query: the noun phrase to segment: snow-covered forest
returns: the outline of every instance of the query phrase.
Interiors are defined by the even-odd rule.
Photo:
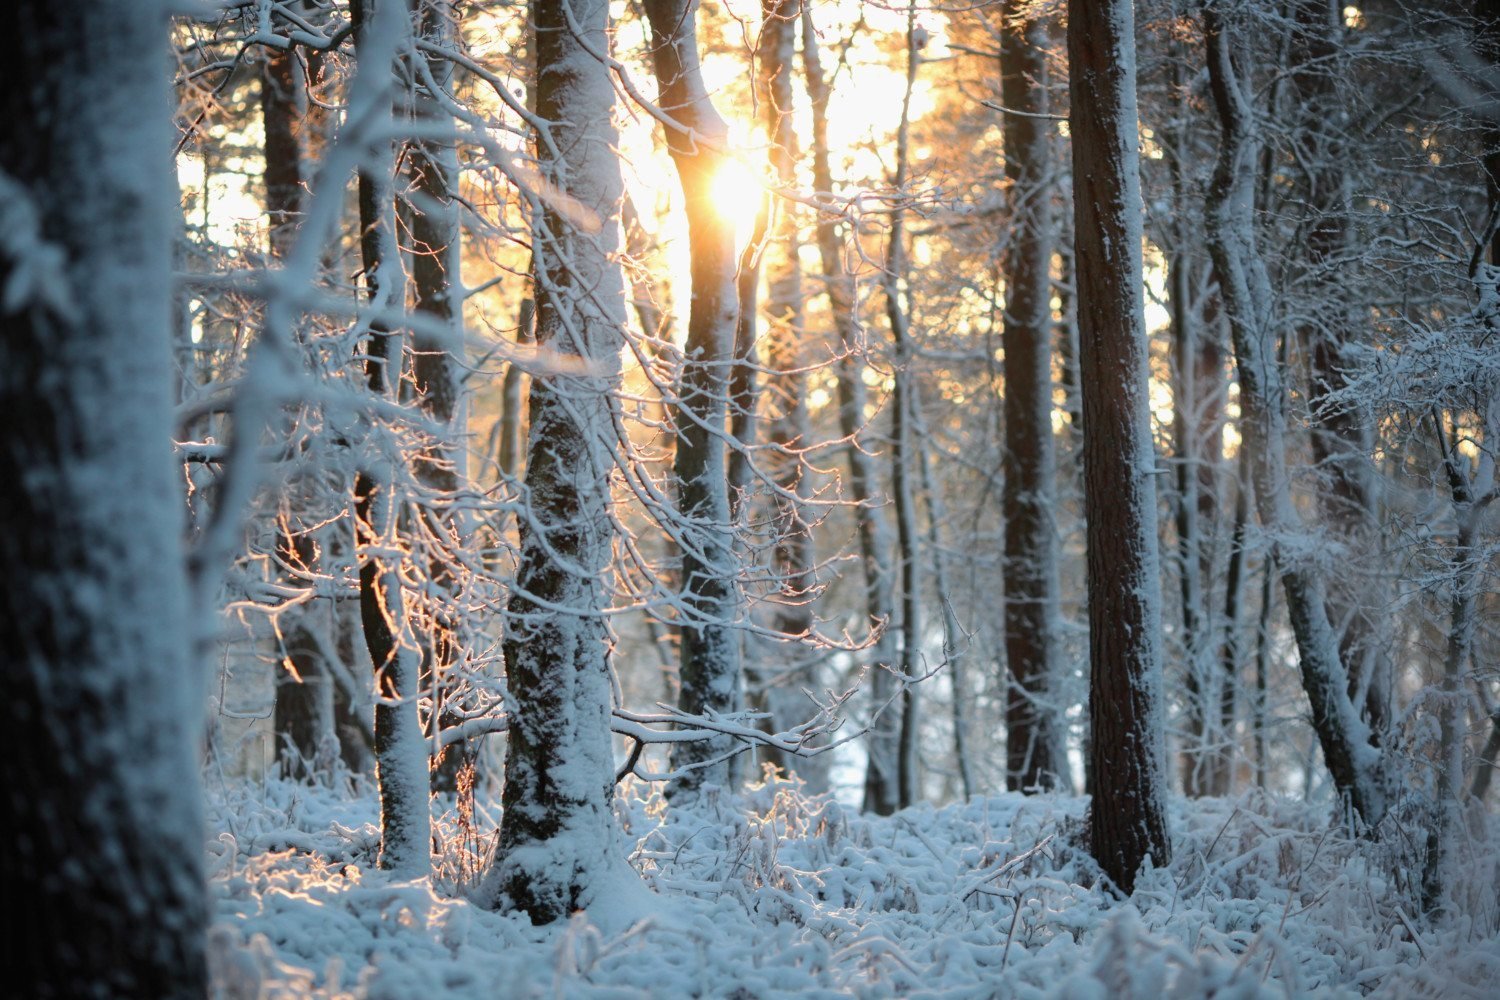
[[[1077,997],[1492,996],[1500,974],[1500,502],[1500,0],[146,0],[14,0],[0,46],[0,616],[3,620],[1,894],[17,921],[5,938],[6,994],[27,997]]]

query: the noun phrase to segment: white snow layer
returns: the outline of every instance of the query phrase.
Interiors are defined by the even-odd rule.
[[[1320,809],[1259,797],[1171,802],[1176,861],[1168,869],[1143,873],[1131,900],[1117,903],[1095,888],[1097,870],[1077,846],[1084,799],[999,795],[937,809],[921,806],[888,818],[867,817],[782,781],[684,809],[633,791],[617,806],[632,864],[656,895],[651,916],[624,927],[606,903],[550,927],[534,928],[524,916],[489,912],[466,901],[455,879],[483,870],[482,860],[453,847],[440,856],[434,880],[403,881],[373,867],[378,839],[370,796],[346,801],[325,790],[275,783],[212,794],[211,885],[218,915],[211,939],[216,997],[520,998],[525,997],[1095,997],[1488,996],[1500,973],[1500,943],[1495,936],[1495,865],[1470,872],[1476,913],[1437,931],[1424,926],[1410,910],[1411,878],[1393,849],[1331,831]],[[461,838],[450,813],[438,826],[448,843],[493,844],[491,836]],[[1497,857],[1493,838],[1475,856]]]

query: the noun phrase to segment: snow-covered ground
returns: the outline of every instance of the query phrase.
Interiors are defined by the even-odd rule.
[[[1436,929],[1420,921],[1410,857],[1420,833],[1398,828],[1378,843],[1351,839],[1329,827],[1323,810],[1260,797],[1172,802],[1173,864],[1142,875],[1133,898],[1119,903],[1100,890],[1091,860],[1077,848],[1085,802],[1077,798],[1001,795],[941,808],[919,807],[888,818],[869,817],[779,782],[686,811],[637,786],[619,804],[632,864],[655,894],[647,914],[604,906],[549,929],[473,906],[461,894],[493,834],[466,827],[451,812],[437,825],[448,845],[430,882],[395,881],[375,868],[374,799],[272,781],[211,792],[210,874],[217,915],[211,943],[217,996],[229,998],[300,996],[423,999],[541,997],[1094,997],[1474,996],[1500,996],[1496,840],[1475,834],[1463,915]]]

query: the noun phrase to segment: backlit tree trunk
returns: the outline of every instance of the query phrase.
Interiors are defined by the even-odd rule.
[[[411,273],[414,311],[446,330],[446,338],[416,331],[412,338],[412,374],[419,406],[442,431],[416,459],[414,477],[436,497],[453,496],[463,478],[464,409],[460,390],[462,323],[461,239],[457,201],[459,166],[455,142],[429,138],[413,143],[407,151],[407,176],[410,187]],[[452,675],[463,643],[453,595],[454,579],[447,560],[440,555],[428,560],[429,579],[436,591],[432,631],[423,644],[422,688],[433,698],[432,716],[427,721],[429,734],[459,721],[459,714],[446,703],[457,681]],[[424,79],[412,95],[418,120],[436,127],[452,127],[452,118],[444,105],[444,93],[451,85],[453,62],[433,52],[424,58],[435,94]],[[448,49],[457,45],[457,12],[452,0],[413,0],[419,9],[419,29],[423,40]],[[450,747],[433,763],[433,786],[452,791],[459,770],[473,760],[476,748],[463,741]],[[428,532],[456,551],[466,546],[466,527],[461,513],[442,515],[427,507]]]
[[[877,475],[864,432],[868,402],[861,353],[865,341],[856,316],[856,291],[853,277],[846,271],[836,219],[821,213],[816,222],[817,245],[836,336],[843,354],[836,366],[840,433],[848,440],[849,496],[856,508],[867,623],[881,628],[868,659],[870,665],[865,681],[872,712],[881,712],[866,740],[867,762],[863,809],[883,815],[892,814],[898,806],[896,729],[900,715],[891,704],[897,686],[891,668],[896,659],[891,625],[895,606],[892,577],[886,563],[894,542],[879,494]],[[804,67],[812,112],[812,157],[815,190],[832,192],[834,188],[827,134],[829,85],[822,68],[817,35],[809,8],[804,4],[801,16]]]
[[[679,387],[678,441],[674,465],[680,520],[674,526],[681,545],[683,594],[679,707],[691,714],[732,712],[739,706],[741,642],[734,624],[739,609],[738,584],[728,486],[726,427],[729,363],[733,357],[737,310],[736,257],[733,223],[713,205],[713,182],[726,160],[728,128],[710,101],[700,70],[696,34],[696,0],[648,0],[645,5],[653,36],[653,59],[662,109],[682,127],[667,127],[667,140],[684,192],[690,239],[692,298]],[[722,736],[676,746],[673,767],[694,767],[672,786],[674,792],[690,792],[706,785],[727,786],[733,740]]]
[[[381,811],[381,866],[413,877],[427,875],[431,858],[428,756],[418,713],[420,653],[411,636],[400,573],[398,540],[399,502],[395,494],[394,455],[367,455],[355,484],[356,518],[362,550],[359,570],[361,618],[365,640],[375,672],[377,696],[374,712],[374,742]],[[396,243],[393,193],[394,149],[385,142],[377,143],[359,170],[358,189],[361,261],[367,301],[376,305],[404,304],[404,282]],[[395,79],[387,67],[408,27],[405,0],[358,0],[351,8],[361,69],[355,85],[367,87],[368,99],[388,114]],[[372,396],[394,399],[400,379],[403,354],[400,335],[378,321],[372,322],[366,346],[365,376]]]

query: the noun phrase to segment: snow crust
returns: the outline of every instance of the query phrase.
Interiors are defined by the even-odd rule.
[[[1423,927],[1409,907],[1410,878],[1393,850],[1330,830],[1322,811],[1253,794],[1238,800],[1171,800],[1176,861],[1167,869],[1144,872],[1130,901],[1114,901],[1097,888],[1098,870],[1077,846],[1085,799],[1005,794],[938,809],[922,806],[888,817],[867,817],[783,781],[683,807],[631,788],[620,798],[619,819],[639,878],[598,889],[599,904],[548,927],[533,927],[524,915],[491,912],[468,902],[448,877],[408,882],[376,869],[373,803],[288,783],[211,793],[216,830],[208,848],[217,921],[211,938],[217,995],[228,997],[492,998],[497,997],[1092,997],[1485,996],[1500,969],[1500,941],[1476,918],[1438,931]],[[1470,873],[1492,912],[1497,873],[1489,868]],[[452,837],[451,817],[438,827]]]

